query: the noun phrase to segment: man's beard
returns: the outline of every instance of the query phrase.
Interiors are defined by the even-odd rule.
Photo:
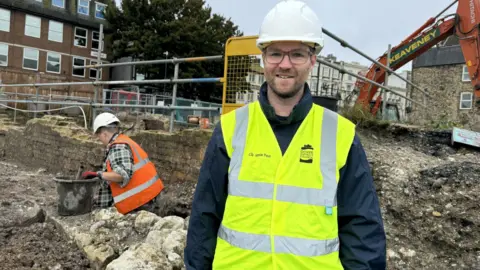
[[[283,99],[286,99],[294,97],[297,94],[303,89],[301,88],[305,85],[302,83],[296,83],[293,85],[293,89],[291,91],[283,92],[279,92],[275,87],[274,80],[270,81],[272,82],[268,82],[269,87],[270,87],[274,94]]]

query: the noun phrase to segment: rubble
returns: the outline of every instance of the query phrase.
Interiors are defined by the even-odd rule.
[[[53,180],[59,167],[70,164],[73,170],[77,168],[76,160],[100,158],[102,153],[90,154],[97,144],[87,140],[76,139],[74,126],[67,126],[62,134],[57,134],[66,118],[51,118],[50,122],[33,121],[25,128],[29,133],[15,129],[4,129],[5,141],[0,140],[0,150],[20,153],[16,159],[8,159],[0,164],[1,175],[0,180],[0,263],[11,269],[33,266],[48,269],[89,269],[184,269],[183,252],[190,211],[190,205],[199,169],[209,137],[209,132],[187,130],[175,135],[170,135],[157,131],[146,131],[138,133],[135,138],[147,148],[165,182],[165,191],[160,198],[155,214],[143,211],[121,216],[114,208],[96,210],[86,215],[61,217],[56,214],[56,188]],[[371,166],[382,210],[387,237],[387,253],[388,269],[480,269],[480,215],[478,211],[480,191],[480,151],[459,146],[450,147],[450,131],[431,131],[403,125],[394,125],[376,129],[359,129],[359,133]],[[35,149],[33,157],[28,157],[30,145]],[[45,145],[48,135],[56,141]],[[74,147],[80,146],[75,152],[70,154]],[[14,147],[15,142],[26,144]]]
[[[153,213],[142,211],[125,215],[119,214],[115,208],[97,209],[88,215],[72,217],[61,217],[52,212],[50,217],[54,223],[63,230],[69,239],[75,242],[80,249],[84,251],[86,255],[97,269],[140,269],[134,267],[141,267],[141,269],[181,269],[183,265],[183,251],[185,243],[187,224],[183,218],[174,216],[161,217]]]
[[[116,114],[119,119],[122,122],[120,126],[124,129],[133,129],[138,131],[141,130],[159,130],[168,131],[169,128],[170,118],[166,116],[160,114],[156,114],[137,112],[129,112],[131,113],[124,112],[120,112]]]
[[[387,236],[387,250],[388,269],[480,269],[480,216],[478,204],[480,197],[480,152],[463,148],[449,147],[449,131],[427,131],[414,128],[397,126],[378,131],[364,130],[360,132],[372,170],[381,205]]]
[[[53,181],[48,181],[50,177],[42,171],[27,171],[21,166],[0,162],[0,169],[2,173],[0,180],[0,269],[73,269],[91,269],[89,260],[76,246],[73,242],[67,241],[62,233],[52,223],[46,222],[45,208],[54,205],[55,197],[55,187]]]

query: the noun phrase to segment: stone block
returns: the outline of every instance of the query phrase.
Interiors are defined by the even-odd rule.
[[[0,137],[0,148],[4,154],[5,158],[34,167],[43,167],[51,172],[74,175],[81,164],[87,169],[100,169],[104,158],[104,147],[92,137],[90,133],[84,130],[69,118],[57,116],[43,116],[45,117],[30,120],[24,128],[9,128],[4,130]],[[180,181],[196,181],[206,146],[211,135],[211,132],[200,130],[186,130],[171,134],[161,131],[139,131],[130,136],[143,147],[155,165],[164,182],[176,179]]]

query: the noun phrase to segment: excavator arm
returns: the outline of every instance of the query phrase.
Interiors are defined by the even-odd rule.
[[[437,20],[438,16],[430,18],[427,22],[398,45],[392,48],[391,53],[389,67],[395,71],[407,63],[420,55],[441,41],[452,35],[456,35],[459,39],[461,48],[467,65],[476,98],[480,98],[479,60],[479,52],[480,42],[479,38],[480,6],[480,0],[458,0],[458,5],[456,13]],[[380,105],[382,95],[378,95],[374,106],[370,109],[370,104],[377,93],[379,87],[367,82],[357,80],[356,87],[359,93],[356,103],[368,108],[375,115]],[[367,78],[381,84],[385,82],[386,70],[374,63],[369,69],[366,75]],[[376,60],[386,66],[387,58],[387,52]]]

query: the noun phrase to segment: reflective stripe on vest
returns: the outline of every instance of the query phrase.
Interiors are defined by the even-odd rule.
[[[323,189],[296,187],[278,184],[275,199],[274,194],[275,184],[258,182],[238,179],[243,158],[246,141],[249,117],[249,105],[235,110],[236,122],[232,142],[234,150],[231,157],[230,166],[228,193],[230,195],[252,198],[276,200],[280,201],[318,206],[325,206],[327,215],[332,214],[332,207],[337,205],[336,194],[337,187],[336,174],[336,152],[338,120],[336,113],[325,109],[323,113],[320,160],[320,168],[323,178]],[[338,237],[326,240],[317,240],[288,237],[274,236],[274,253],[287,253],[306,256],[319,256],[331,253],[339,250],[339,241]],[[222,225],[217,236],[234,246],[245,249],[264,252],[272,252],[270,236],[234,231]]]
[[[274,236],[275,248],[275,253],[279,254],[284,253],[292,254],[300,256],[319,256],[331,253],[339,250],[339,242],[338,238],[325,240],[316,240],[296,238],[292,237]],[[271,241],[269,235],[265,235],[253,234],[235,231],[225,227],[226,226],[221,225],[217,236],[226,241],[232,245],[244,249],[262,252],[271,252]]]
[[[146,182],[132,189],[122,193],[114,197],[113,198],[114,202],[117,203],[122,201],[143,191],[147,189],[151,186],[157,181],[159,180],[159,176],[157,175],[155,176]]]
[[[160,181],[160,179],[158,175],[156,175],[150,179],[146,182],[130,190],[124,192],[118,195],[113,197],[114,203],[116,203],[120,202],[145,190],[151,187],[156,181]],[[151,162],[147,156],[144,160],[141,156],[135,146],[130,147],[132,148],[135,153],[136,156],[139,161],[135,164],[133,166],[133,172],[135,172],[139,170]],[[125,143],[129,145],[127,141],[124,141],[120,139],[115,142],[118,143]]]
[[[141,156],[138,151],[135,147],[131,147],[135,153],[135,154],[140,161],[137,163],[133,165],[133,172],[134,172],[140,169],[144,166],[150,162],[149,158],[142,159]],[[129,145],[128,142],[120,139],[115,141],[117,142],[124,143],[128,145]]]

